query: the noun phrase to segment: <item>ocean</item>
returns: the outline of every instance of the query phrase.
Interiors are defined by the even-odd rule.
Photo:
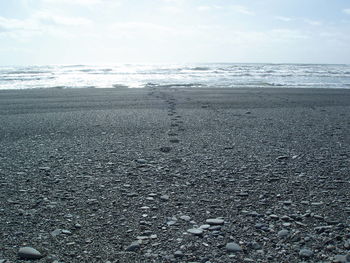
[[[198,87],[202,88],[215,87],[238,88],[242,87],[263,88],[269,87],[316,88],[350,88],[350,65],[312,64],[244,64],[222,63],[212,63],[208,64],[132,64],[100,65],[59,65],[37,66],[0,66],[0,90],[11,89],[56,88],[132,88],[155,87]]]

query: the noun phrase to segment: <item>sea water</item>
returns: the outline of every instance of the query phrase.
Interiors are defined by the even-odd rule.
[[[350,65],[310,64],[244,64],[222,63],[212,63],[208,64],[131,64],[99,65],[59,65],[37,66],[0,66],[0,89],[63,88],[113,88],[174,87],[188,87],[213,88],[217,87],[236,88],[244,87],[261,88],[268,87],[317,88],[350,88]]]

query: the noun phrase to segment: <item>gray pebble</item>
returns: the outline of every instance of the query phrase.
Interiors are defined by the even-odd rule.
[[[187,232],[193,234],[193,235],[197,235],[198,236],[203,234],[203,229],[199,228],[191,228],[193,229],[188,229]]]
[[[168,201],[170,197],[168,196],[170,195],[164,195],[160,196],[160,199],[164,201]]]
[[[132,243],[131,244],[131,245],[126,248],[126,251],[131,251],[133,252],[139,250],[141,248],[141,244],[140,241],[136,241]]]
[[[51,232],[51,236],[55,237],[61,234],[62,233],[62,229],[55,229],[55,230]]]
[[[19,258],[24,259],[39,259],[43,257],[41,253],[37,250],[31,247],[21,247],[18,252],[18,254]]]
[[[182,215],[184,216],[180,216],[180,220],[181,219],[185,221],[190,221],[191,219],[191,217],[190,216]]]
[[[227,251],[230,252],[241,252],[242,250],[242,249],[239,244],[238,244],[234,242],[229,242],[231,243],[227,243],[226,248]]]
[[[220,225],[224,224],[224,220],[223,219],[215,218],[213,219],[207,219],[206,222],[207,224],[212,225]]]
[[[301,249],[299,252],[299,256],[302,257],[308,258],[313,256],[314,255],[313,251],[312,251],[309,249],[303,248],[305,249]]]
[[[289,235],[289,231],[285,229],[282,229],[284,230],[280,230],[278,233],[278,236],[281,238],[285,238]]]
[[[343,263],[347,263],[350,262],[350,255],[336,255],[334,258],[333,262]]]
[[[179,258],[184,256],[183,252],[179,250],[174,253],[175,258]]]

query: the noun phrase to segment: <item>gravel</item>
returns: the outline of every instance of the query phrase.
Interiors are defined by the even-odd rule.
[[[42,255],[33,262],[113,262],[302,262],[349,262],[350,232],[350,180],[350,90],[310,89],[235,89],[149,88],[143,89],[68,89],[0,91],[0,225],[1,241],[0,262],[18,262],[20,247],[31,247]]]

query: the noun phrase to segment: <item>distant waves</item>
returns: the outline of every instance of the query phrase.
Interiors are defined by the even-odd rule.
[[[176,64],[159,65],[149,64],[86,65],[59,65],[15,67],[0,67],[0,89],[60,88],[133,88],[156,87],[164,88],[177,87],[203,88],[208,87],[225,87],[229,88],[250,87],[262,88],[267,87],[325,88],[350,88],[350,65],[297,64],[246,64],[217,63],[213,64],[186,64],[182,65]]]

